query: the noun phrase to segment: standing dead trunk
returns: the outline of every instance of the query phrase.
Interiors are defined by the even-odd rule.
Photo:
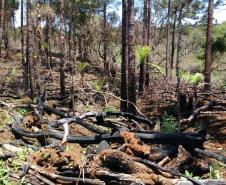
[[[171,59],[170,64],[170,68],[171,72],[172,72],[174,65],[175,48],[175,35],[176,27],[177,13],[177,7],[174,12],[174,18],[173,27],[172,34],[171,49],[171,54],[170,61]]]
[[[181,100],[180,83],[180,67],[179,67],[181,51],[181,47],[182,31],[182,12],[183,8],[185,5],[184,3],[180,5],[180,10],[178,20],[178,26],[179,30],[178,37],[177,46],[177,50],[176,67],[176,72],[177,82],[176,86],[177,98],[177,105],[178,121],[178,127],[180,131],[180,127],[181,111],[181,105],[180,107]]]
[[[4,43],[5,53],[5,57],[8,58],[9,56],[9,45],[8,30],[8,23],[6,19],[4,19],[3,24],[3,37]]]
[[[165,67],[166,77],[171,76],[170,64],[169,53],[170,48],[169,47],[169,43],[170,27],[170,19],[169,21],[170,17],[170,12],[171,8],[170,10],[171,4],[171,0],[168,0],[168,6],[167,21],[167,33],[166,48],[166,63]]]
[[[33,57],[32,54],[33,45],[32,44],[32,26],[31,9],[31,0],[27,0],[27,26],[26,43],[26,57],[25,74],[25,90],[27,91],[29,88],[30,90],[29,94],[32,98],[34,95],[34,79],[33,77],[34,73],[34,69],[32,57]]]
[[[121,98],[120,105],[120,109],[122,112],[126,112],[127,110],[127,74],[128,56],[128,36],[127,32],[128,20],[127,10],[128,6],[128,2],[127,0],[123,0],[122,3],[122,54],[121,71],[121,86],[120,90]]]
[[[35,89],[39,91],[38,94],[40,91],[40,87],[41,89],[39,82],[40,84],[40,77],[41,63],[43,54],[42,51],[42,38],[41,34],[42,36],[41,20],[40,3],[42,2],[38,1],[37,4],[37,10],[38,14],[36,26],[35,33],[36,47],[37,60],[36,61],[34,64],[35,72],[34,76],[35,78]]]
[[[152,9],[151,11],[152,5],[152,0],[148,0],[147,21],[147,45],[150,46],[151,49],[151,43],[150,45],[151,39],[151,25]],[[146,61],[146,65],[145,69],[146,67],[145,74],[145,85],[148,89],[150,82],[150,66],[149,68],[150,57],[148,57]]]
[[[128,24],[127,28],[128,32],[128,80],[128,102],[129,100],[128,107],[128,112],[135,114],[136,114],[136,80],[135,61],[135,18],[134,13],[135,15],[134,8],[134,0],[130,0],[129,2],[128,0]]]
[[[211,89],[211,65],[212,61],[211,56],[211,52],[212,46],[211,48],[212,42],[212,36],[213,18],[213,5],[214,1],[213,0],[209,0],[208,9],[208,18],[207,23],[206,40],[205,57],[205,61],[204,78],[204,83],[205,81],[204,90],[206,91],[210,91]]]
[[[60,18],[60,51],[61,55],[60,60],[60,89],[61,97],[64,97],[66,92],[65,91],[65,75],[64,71],[65,59],[65,46],[64,29],[64,1],[62,0],[60,0],[60,13],[61,11]]]
[[[0,57],[2,57],[2,44],[3,30],[4,15],[4,10],[5,0],[1,0],[0,3],[1,8],[0,11]]]
[[[147,0],[143,0],[143,41],[142,45],[144,46],[147,45]],[[139,79],[139,93],[142,93],[144,89],[144,82],[145,78],[144,80],[145,74],[144,76],[145,71],[145,67],[146,59],[144,61],[140,61],[140,71],[139,76],[140,74]]]
[[[104,4],[103,13],[104,13],[103,20],[104,21],[103,24],[104,29],[103,27],[104,34],[103,32],[104,37],[103,35],[104,43],[103,41],[104,45],[103,47],[104,53],[103,52],[104,67],[104,72],[108,73],[109,69],[108,70],[109,66],[107,59],[107,37],[106,33],[107,29],[107,4],[108,3],[104,2]]]
[[[20,31],[21,37],[21,60],[23,68],[23,73],[24,83],[24,87],[27,86],[25,85],[29,83],[24,81],[26,81],[25,78],[26,80],[25,68],[26,64],[25,66],[24,53],[24,38],[23,25],[23,21],[24,15],[23,17],[24,10],[23,12],[24,8],[24,2],[25,1],[21,0],[21,23]],[[27,89],[29,88],[24,88]]]

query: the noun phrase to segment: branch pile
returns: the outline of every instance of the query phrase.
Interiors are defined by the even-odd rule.
[[[154,122],[147,118],[138,116],[124,112],[88,112],[81,115],[74,115],[63,111],[63,109],[54,108],[40,102],[37,106],[31,105],[28,107],[33,110],[28,116],[21,118],[12,110],[13,121],[10,127],[16,138],[13,143],[8,144],[2,143],[1,146],[5,152],[0,156],[4,160],[10,160],[16,157],[21,150],[18,146],[22,145],[26,147],[33,148],[29,156],[26,160],[22,161],[20,167],[23,170],[19,176],[11,174],[11,178],[20,179],[26,175],[28,183],[32,181],[31,176],[41,183],[53,185],[54,184],[161,184],[202,184],[209,183],[213,184],[226,183],[222,180],[199,180],[191,176],[185,175],[185,171],[195,168],[199,176],[209,173],[209,158],[213,158],[224,164],[226,160],[224,156],[203,149],[203,142],[206,140],[204,135],[197,133],[178,133],[170,134],[146,130],[140,125],[154,126]],[[53,114],[57,116],[54,121],[47,117]]]

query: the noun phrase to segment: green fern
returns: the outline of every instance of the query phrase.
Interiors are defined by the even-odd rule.
[[[203,81],[204,79],[204,77],[202,73],[198,73],[192,74],[189,72],[185,71],[181,71],[180,74],[180,76],[181,78],[189,83],[196,85]]]
[[[209,173],[210,178],[215,179],[220,179],[221,177],[219,167],[220,169],[220,166],[216,164],[214,164],[210,166],[209,169],[210,172]]]
[[[185,174],[186,176],[197,180],[201,179],[201,177],[197,176],[193,176],[193,173],[186,170],[185,169]]]
[[[80,62],[79,65],[78,64],[80,74],[83,75],[84,74],[86,69],[87,69],[88,65],[86,62]]]
[[[150,51],[151,51],[149,46],[145,46],[141,47],[142,46],[137,46],[136,51],[136,56],[139,62],[139,65],[143,63],[144,63],[145,59],[150,55]]]

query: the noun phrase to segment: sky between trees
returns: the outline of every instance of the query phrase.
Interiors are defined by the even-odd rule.
[[[214,10],[214,19],[217,20],[218,23],[222,23],[222,22],[226,21],[226,5],[222,6],[219,7],[221,8],[215,9]],[[19,9],[15,12],[16,22],[16,27],[19,27],[20,25],[20,12],[21,10],[19,6]],[[120,5],[119,8],[118,13],[121,18],[121,12],[122,10]]]

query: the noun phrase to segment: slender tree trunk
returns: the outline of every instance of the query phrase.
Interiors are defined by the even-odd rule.
[[[43,54],[42,51],[42,38],[41,34],[42,34],[41,22],[41,18],[40,5],[41,1],[39,0],[37,3],[37,10],[38,14],[36,26],[36,31],[35,35],[36,39],[36,42],[37,46],[36,44],[37,51],[36,49],[37,58],[36,62],[32,65],[34,65],[34,70],[35,68],[34,72],[35,72],[34,76],[35,80],[35,87],[36,91],[40,92],[41,88],[40,83],[40,77],[41,63]]]
[[[5,57],[8,58],[9,56],[9,45],[8,30],[8,23],[6,19],[4,17],[3,26],[3,36],[5,51]]]
[[[48,16],[46,18],[45,33],[45,49],[44,47],[45,55],[46,55],[49,67],[49,70],[51,70],[53,66],[52,65],[52,59],[51,48],[51,44],[50,40],[51,36],[50,37],[51,33],[51,29],[50,26],[52,22],[52,18]],[[48,3],[49,6],[51,6],[51,2],[52,4],[51,0],[47,1],[44,1],[44,3]]]
[[[32,54],[33,45],[32,44],[32,26],[31,9],[31,0],[27,0],[27,26],[26,43],[26,58],[25,75],[26,75],[25,80],[26,84],[25,85],[25,90],[27,91],[29,88],[30,90],[29,96],[33,97],[35,92],[34,91],[34,79],[33,77],[34,73],[34,69],[32,57],[33,57]]]
[[[15,16],[13,11],[12,24],[13,22],[13,41],[16,42],[16,31],[15,20]]]
[[[127,78],[128,52],[128,34],[127,30],[128,22],[128,17],[127,13],[128,7],[128,0],[123,0],[122,3],[122,54],[121,71],[121,89],[120,87],[121,99],[122,99],[120,102],[120,109],[122,112],[126,112],[127,110]]]
[[[143,41],[142,45],[144,46],[147,45],[147,0],[143,0]],[[140,71],[139,76],[140,74],[139,79],[139,93],[142,93],[144,89],[144,82],[145,74],[144,76],[145,71],[145,67],[146,59],[144,61],[140,61]]]
[[[60,50],[61,54],[60,63],[60,89],[61,97],[64,97],[66,92],[65,91],[65,74],[64,70],[65,60],[65,43],[64,26],[64,0],[60,0],[60,14],[61,12],[60,19]]]
[[[152,9],[151,11],[152,5],[152,0],[148,0],[148,9],[147,16],[148,14],[147,19],[147,45],[150,46],[151,49],[151,43],[150,45],[151,39],[151,25]],[[150,57],[148,57],[146,61],[146,65],[145,69],[146,67],[145,74],[145,85],[148,89],[150,82],[150,66],[149,68]]]
[[[46,18],[45,34],[45,49],[44,47],[45,55],[46,55],[49,66],[50,71],[52,68],[52,60],[51,51],[50,36],[51,35],[50,32],[51,31],[50,26],[50,22],[51,22],[49,17]]]
[[[24,2],[25,1],[21,0],[21,23],[20,31],[21,37],[21,59],[23,70],[24,86],[25,87],[28,82],[26,82],[26,81],[25,66],[26,68],[24,57],[24,38],[23,25],[23,21],[24,15],[23,17],[24,10],[23,12],[24,8]],[[28,87],[24,88],[27,89],[28,89]]]
[[[0,7],[1,5],[0,14],[0,57],[2,57],[2,43],[3,33],[3,29],[4,15],[4,10],[5,0],[0,0]]]
[[[172,72],[174,64],[175,49],[175,37],[176,27],[177,13],[177,9],[175,9],[174,14],[174,18],[173,27],[172,34],[171,49],[170,66],[171,69],[169,70]]]
[[[103,8],[104,17],[103,15],[104,20],[104,24],[103,22],[104,26],[104,28],[103,32],[104,30],[103,36],[104,34],[104,47],[103,45],[104,49],[103,47],[104,53],[103,52],[104,66],[104,70],[107,74],[109,70],[108,67],[109,69],[107,58],[107,37],[106,33],[107,29],[107,4],[105,0],[104,4],[104,10]]]
[[[135,114],[136,114],[136,80],[135,61],[135,18],[134,13],[135,15],[134,8],[134,0],[129,0],[128,3],[128,27],[127,25],[128,31],[128,80],[128,102],[129,100],[128,107],[128,112]]]
[[[72,23],[73,21],[71,17],[69,24],[68,39],[69,39],[68,48],[68,58],[71,63],[72,55],[71,57],[72,53],[72,46],[73,48],[72,43],[72,33],[73,35],[72,27]]]
[[[181,95],[180,88],[180,68],[179,63],[180,63],[181,47],[182,31],[182,12],[183,8],[185,5],[186,4],[181,4],[180,6],[180,10],[178,20],[178,25],[179,31],[177,45],[177,50],[176,67],[176,72],[177,82],[176,86],[177,98],[177,103],[178,119],[178,127],[180,131],[180,124],[181,114],[180,99]]]
[[[207,23],[206,40],[205,57],[205,61],[204,78],[204,83],[205,81],[204,90],[206,91],[210,91],[211,89],[211,67],[212,59],[211,52],[212,46],[211,48],[212,42],[212,36],[213,18],[213,5],[214,1],[213,0],[209,0],[208,9],[208,18]]]
[[[170,64],[169,51],[170,51],[169,44],[170,27],[170,12],[171,8],[170,10],[171,4],[171,0],[168,0],[168,6],[167,21],[167,33],[166,48],[166,65],[165,67],[166,77],[171,76]]]

